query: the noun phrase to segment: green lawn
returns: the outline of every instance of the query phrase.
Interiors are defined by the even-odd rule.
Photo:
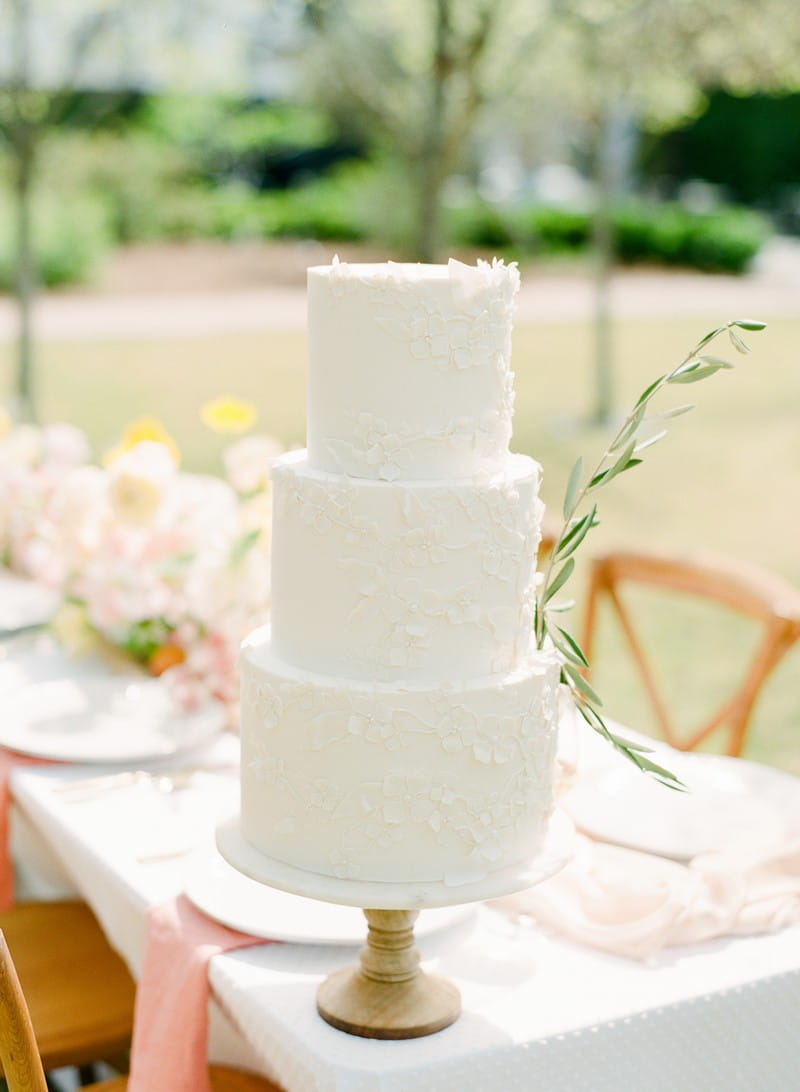
[[[743,358],[721,343],[716,351],[736,361],[737,368],[697,385],[681,387],[662,406],[690,400],[698,405],[694,412],[671,422],[669,437],[647,453],[644,465],[614,482],[600,496],[601,522],[583,552],[614,545],[650,544],[681,549],[713,549],[764,564],[800,585],[800,321],[773,321],[764,333],[747,335],[753,353]],[[304,336],[299,333],[109,342],[47,343],[41,347],[41,405],[44,419],[68,419],[85,428],[98,452],[111,445],[126,422],[143,412],[158,416],[178,440],[188,468],[214,471],[219,465],[219,443],[198,420],[202,402],[229,391],[258,405],[261,426],[290,445],[303,442],[305,397]],[[517,326],[514,343],[517,405],[514,447],[537,457],[544,467],[544,500],[559,510],[567,473],[578,453],[596,460],[609,437],[609,430],[587,427],[592,385],[587,325],[577,322]],[[616,330],[618,405],[624,412],[649,381],[672,367],[705,332],[731,316],[715,314],[705,318],[625,321]],[[730,671],[736,628],[726,620],[708,629],[705,618],[681,622],[675,609],[660,617],[670,631],[658,639],[669,651],[679,679],[674,685],[693,712],[704,706],[715,683]],[[800,772],[800,720],[800,645],[777,670],[758,708],[746,754]],[[645,729],[641,702],[617,660],[615,639],[609,630],[596,659],[596,679],[610,714]],[[687,626],[704,634],[703,658],[681,665]],[[0,391],[10,385],[10,347],[0,344]],[[584,573],[579,567],[571,588],[578,602],[573,628],[578,629]]]

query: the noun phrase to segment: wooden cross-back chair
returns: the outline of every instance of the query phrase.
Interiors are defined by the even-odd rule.
[[[0,928],[0,1057],[9,1092],[48,1092],[42,1061],[25,995],[4,932]],[[208,1071],[213,1092],[281,1092],[277,1085],[264,1078],[228,1067],[211,1066]],[[125,1092],[129,1080],[125,1075],[85,1087],[85,1092]],[[64,946],[70,946],[70,936],[66,935],[61,938]]]
[[[89,907],[81,901],[56,901],[52,902],[21,902],[0,913],[0,928],[15,952],[18,971],[25,985],[27,1000],[45,1070],[65,1067],[88,1067],[96,1061],[124,1059],[130,1047],[135,997],[135,983],[123,961],[109,943]]]
[[[545,512],[541,525],[541,536],[538,551],[538,562],[540,566],[547,558],[555,546],[560,532],[560,524],[558,520],[548,512]]]
[[[651,552],[615,551],[594,558],[591,565],[583,633],[582,648],[590,662],[597,629],[598,604],[605,598],[615,611],[664,739],[671,745],[682,750],[693,750],[718,731],[725,730],[727,754],[736,756],[741,753],[753,708],[765,681],[791,646],[800,638],[800,592],[785,580],[756,566],[713,555],[679,556]],[[624,601],[624,585],[648,586],[714,603],[752,619],[761,629],[760,638],[743,674],[732,677],[732,690],[708,720],[692,733],[679,733],[656,681],[633,622],[631,604]]]

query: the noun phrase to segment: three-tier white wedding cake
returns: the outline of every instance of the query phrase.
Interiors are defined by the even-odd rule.
[[[248,842],[267,857],[321,875],[360,881],[478,883],[532,858],[541,846],[552,809],[559,663],[553,650],[536,650],[532,640],[535,569],[543,507],[538,495],[540,466],[528,457],[509,454],[512,412],[511,325],[519,277],[516,267],[480,262],[475,268],[453,261],[444,266],[336,263],[308,270],[308,450],[283,456],[273,468],[272,624],[252,634],[242,648],[242,764],[241,831]]]

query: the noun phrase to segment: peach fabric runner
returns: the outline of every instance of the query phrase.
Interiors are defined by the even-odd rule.
[[[14,904],[15,886],[13,864],[10,851],[10,825],[9,818],[11,799],[9,780],[12,770],[18,765],[53,765],[46,760],[24,755],[0,747],[0,910],[5,910]]]
[[[696,856],[688,864],[579,837],[575,855],[562,872],[537,887],[496,901],[492,904],[516,916],[524,914],[572,940],[633,959],[646,959],[667,946],[691,944],[726,935],[743,935],[777,931],[800,921],[800,834],[793,834],[776,845],[759,849],[709,853]]]
[[[183,895],[149,910],[144,958],[136,997],[129,1092],[210,1092],[207,1053],[209,985],[208,964],[211,957],[222,952],[270,942],[229,929],[204,915]]]

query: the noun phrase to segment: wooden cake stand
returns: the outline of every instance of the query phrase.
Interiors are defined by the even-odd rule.
[[[495,898],[534,886],[558,872],[571,857],[574,829],[566,815],[555,812],[540,854],[526,864],[494,873],[477,883],[448,885],[441,882],[415,883],[365,882],[319,875],[270,858],[257,851],[241,834],[238,814],[217,827],[216,841],[220,853],[236,870],[267,886],[327,902],[362,907],[367,921],[367,937],[357,964],[337,970],[322,982],[317,992],[317,1009],[327,1023],[350,1034],[377,1039],[404,1039],[425,1036],[446,1028],[458,1018],[461,1010],[460,993],[451,982],[421,970],[419,953],[414,942],[414,924],[420,909],[455,905]]]

